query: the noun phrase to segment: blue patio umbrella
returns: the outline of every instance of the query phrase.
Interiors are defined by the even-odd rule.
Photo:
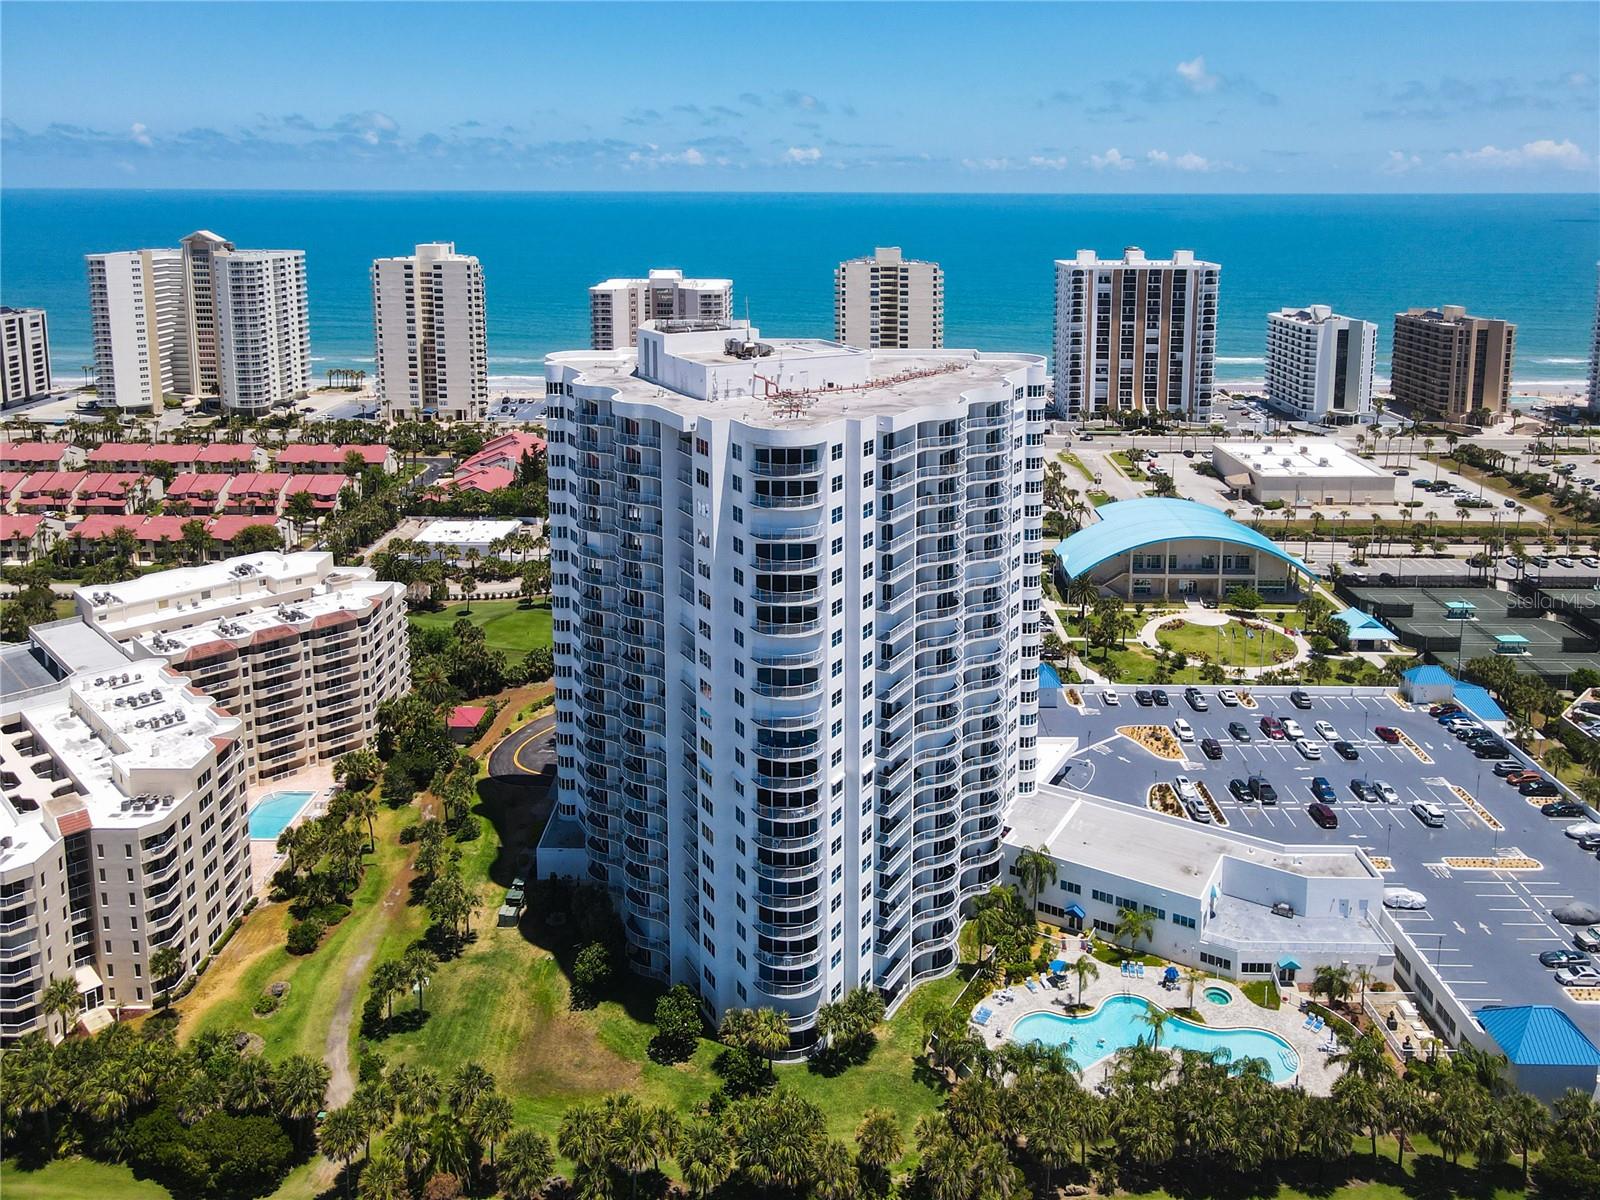
[[[1059,974],[1065,971],[1068,966],[1067,962],[1063,959],[1057,958],[1050,963],[1050,968],[1051,972]]]
[[[1165,982],[1170,983],[1176,982],[1179,977],[1179,972],[1177,968],[1169,965],[1165,970],[1163,978]]]

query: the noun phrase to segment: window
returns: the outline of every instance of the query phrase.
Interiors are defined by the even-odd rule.
[[[1196,919],[1176,913],[1171,914],[1171,922],[1183,928],[1192,929],[1196,929]]]

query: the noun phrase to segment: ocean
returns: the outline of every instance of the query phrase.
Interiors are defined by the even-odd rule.
[[[1410,306],[1452,303],[1518,323],[1517,384],[1525,387],[1584,378],[1590,344],[1600,243],[1600,199],[1593,195],[1397,196],[1171,196],[600,193],[459,193],[72,191],[0,191],[0,302],[47,308],[57,378],[74,381],[91,355],[83,254],[172,244],[193,229],[208,228],[243,246],[305,249],[315,369],[372,367],[369,263],[428,241],[452,241],[484,263],[492,376],[536,376],[546,352],[587,346],[589,284],[662,266],[734,280],[736,309],[769,334],[832,336],[832,270],[839,260],[898,243],[908,256],[941,261],[946,271],[946,345],[1049,353],[1054,259],[1088,247],[1110,256],[1133,244],[1155,258],[1184,247],[1222,265],[1217,374],[1221,382],[1261,378],[1267,311],[1321,302],[1379,325],[1379,376],[1386,376],[1393,314]]]

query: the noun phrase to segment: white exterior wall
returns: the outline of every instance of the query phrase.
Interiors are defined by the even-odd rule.
[[[899,247],[878,247],[872,257],[843,261],[835,271],[835,336],[838,341],[867,348],[939,348],[943,346],[944,276],[939,263],[903,259]]]
[[[1588,378],[1588,401],[1591,412],[1600,412],[1600,282],[1597,282],[1597,290],[1592,337],[1592,344]],[[1600,264],[1597,264],[1597,279],[1600,279]]]
[[[591,312],[591,348],[599,350],[624,349],[635,345],[640,324],[653,320],[689,320],[726,321],[732,316],[732,281],[727,279],[685,279],[681,270],[655,269],[645,278],[620,278],[603,281],[589,289]]]
[[[159,410],[164,395],[174,389],[172,366],[175,349],[183,337],[183,262],[181,252],[173,248],[87,255],[91,323],[99,401],[127,412],[151,412]]]
[[[1304,421],[1354,422],[1366,419],[1372,412],[1372,380],[1375,358],[1376,326],[1372,323],[1332,313],[1328,306],[1313,306],[1303,309],[1286,308],[1268,315],[1266,366],[1266,400],[1289,417]],[[1344,353],[1340,353],[1340,334],[1344,335]]]
[[[304,252],[292,250],[215,250],[212,255],[214,296],[218,334],[218,387],[224,412],[250,416],[265,415],[274,407],[306,396],[311,388],[310,351]]]
[[[1100,260],[1093,251],[1080,250],[1074,260],[1056,260],[1056,306],[1054,343],[1055,411],[1067,419],[1084,419],[1134,411],[1170,412],[1190,421],[1209,421],[1213,395],[1219,264],[1195,260],[1192,251],[1178,250],[1171,260],[1149,260],[1137,247],[1130,247],[1119,260]]]
[[[7,308],[0,311],[0,347],[3,351],[3,372],[0,376],[0,404],[7,406],[37,396],[48,394],[52,388],[47,319],[44,309],[30,308]]]
[[[429,409],[445,420],[482,420],[487,413],[488,373],[484,284],[481,266],[475,257],[456,254],[452,242],[418,245],[413,256],[375,260],[372,268],[378,402],[390,419],[418,419]]]
[[[698,413],[693,399],[587,382],[582,354],[547,359],[560,813],[577,819],[588,833],[588,874],[615,894],[636,970],[694,986],[712,1011],[768,1005],[785,1012],[803,1042],[818,1007],[858,985],[874,985],[895,1001],[916,982],[954,968],[960,907],[999,877],[1001,816],[1011,796],[1034,787],[1045,366],[1022,355],[998,382],[966,387],[957,375],[937,403],[772,428]]]

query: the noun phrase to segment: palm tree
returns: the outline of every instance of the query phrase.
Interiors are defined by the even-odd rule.
[[[507,1097],[497,1092],[493,1092],[478,1096],[468,1115],[468,1126],[474,1140],[488,1147],[491,1166],[495,1165],[496,1144],[512,1129],[515,1108]]]
[[[680,1135],[675,1154],[684,1182],[691,1196],[703,1200],[723,1184],[732,1174],[735,1164],[734,1150],[727,1132],[724,1128],[710,1121],[695,1121],[686,1126]]]
[[[350,1184],[349,1164],[361,1150],[365,1139],[365,1124],[361,1114],[349,1105],[329,1112],[318,1133],[319,1146],[324,1156],[339,1163],[345,1176],[345,1192],[348,1197]]]
[[[945,1134],[924,1146],[919,1168],[930,1200],[966,1200],[971,1193],[972,1161],[966,1145],[958,1138]]]
[[[228,1108],[234,1112],[246,1114],[262,1112],[268,1108],[272,1101],[274,1080],[271,1064],[260,1056],[248,1056],[240,1059],[235,1065],[228,1079],[226,1100]]]
[[[1188,1007],[1192,1010],[1194,1006],[1195,987],[1207,978],[1207,973],[1203,970],[1190,966],[1182,967],[1180,974],[1187,985]]]
[[[1087,981],[1097,979],[1099,975],[1099,969],[1097,961],[1090,955],[1086,953],[1081,955],[1072,965],[1071,969],[1077,980],[1077,1005],[1081,1007],[1084,988]]]
[[[1158,1049],[1161,1030],[1173,1016],[1169,1011],[1154,1005],[1147,1005],[1138,1019],[1151,1030],[1151,1037],[1150,1046]]]
[[[1316,968],[1311,988],[1312,995],[1323,994],[1331,1005],[1347,1000],[1351,990],[1351,969],[1344,965],[1323,964]]]
[[[176,946],[166,945],[156,950],[150,959],[150,968],[153,982],[161,987],[161,1006],[165,1008],[170,1007],[172,986],[176,981],[182,969],[181,955]]]
[[[494,1076],[477,1062],[469,1061],[458,1068],[451,1078],[445,1094],[450,1109],[459,1115],[466,1113],[481,1096],[493,1091],[495,1084]]]
[[[406,951],[401,961],[406,975],[407,983],[415,988],[417,996],[417,1010],[419,1014],[424,1013],[424,994],[429,980],[438,967],[438,960],[435,955],[422,946],[414,946]]]
[[[70,1021],[74,1020],[83,1007],[75,979],[68,977],[53,977],[45,987],[41,996],[41,1007],[47,1016],[55,1016],[61,1019],[61,1040],[65,1040],[71,1030]]]
[[[428,1123],[427,1137],[429,1164],[433,1171],[471,1179],[473,1161],[466,1130],[454,1113],[436,1112]]]
[[[438,1106],[441,1094],[436,1074],[429,1069],[401,1064],[390,1073],[389,1082],[396,1102],[396,1106],[401,1115],[421,1117],[430,1113]]]
[[[421,1117],[414,1115],[403,1115],[396,1121],[387,1134],[387,1146],[397,1157],[408,1177],[416,1177],[431,1164],[431,1143],[427,1125]]]
[[[819,1200],[852,1200],[860,1194],[859,1173],[846,1146],[836,1139],[826,1139],[817,1153],[812,1167],[813,1183],[812,1194]]]
[[[1533,1096],[1522,1092],[1514,1092],[1499,1102],[1496,1118],[1512,1151],[1520,1155],[1524,1182],[1528,1181],[1529,1153],[1542,1149],[1550,1136],[1550,1122],[1549,1115],[1543,1104]]]
[[[1039,894],[1045,886],[1056,883],[1058,876],[1058,867],[1047,846],[1042,845],[1035,849],[1024,849],[1016,856],[1015,871],[1024,890],[1028,893],[1030,911],[1036,908]]]
[[[880,1107],[871,1107],[866,1110],[855,1131],[855,1139],[858,1149],[857,1160],[867,1173],[880,1180],[887,1181],[890,1168],[904,1153],[904,1143],[897,1116],[892,1110]]]
[[[1130,908],[1124,908],[1119,912],[1114,934],[1119,940],[1127,942],[1130,952],[1136,952],[1138,940],[1153,937],[1155,914]]]
[[[553,1170],[555,1162],[553,1150],[547,1137],[532,1130],[518,1129],[506,1138],[496,1172],[496,1182],[508,1200],[530,1200],[542,1194]]]
[[[274,1089],[279,1114],[300,1126],[298,1134],[302,1134],[322,1107],[330,1077],[329,1068],[320,1061],[303,1054],[295,1054],[286,1059],[277,1070]]]
[[[360,1200],[411,1200],[404,1165],[391,1154],[380,1151],[369,1160],[362,1171],[359,1192]]]

